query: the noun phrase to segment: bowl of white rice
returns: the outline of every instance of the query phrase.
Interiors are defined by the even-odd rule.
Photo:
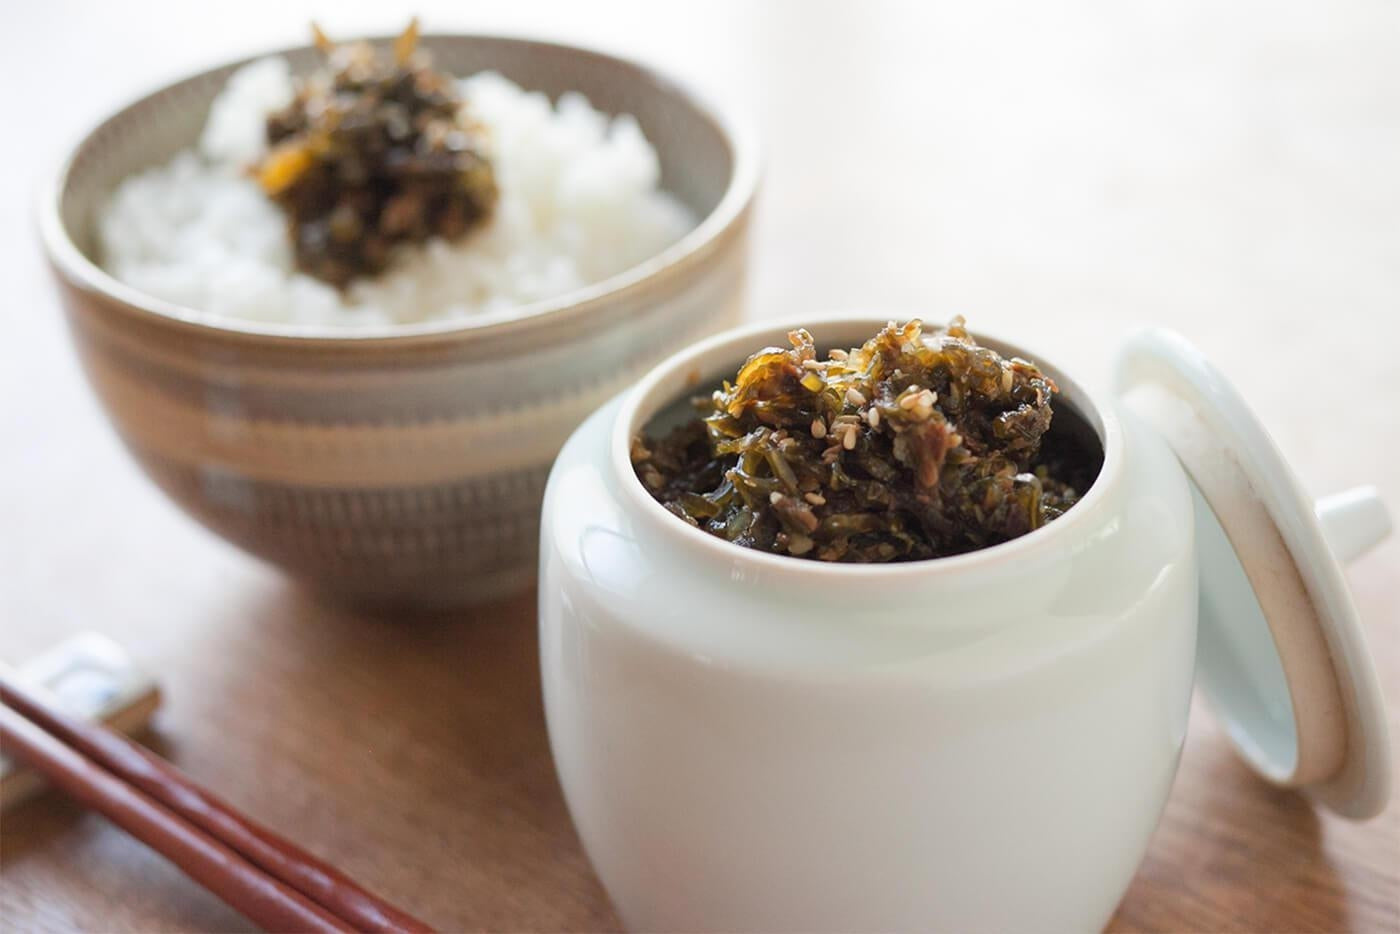
[[[725,114],[676,81],[617,57],[561,45],[503,37],[428,35],[419,41],[435,68],[453,77],[494,167],[496,198],[488,219],[466,236],[396,247],[384,271],[337,286],[302,271],[285,218],[249,170],[267,151],[265,125],[323,58],[316,47],[296,48],[213,69],[147,95],[102,122],[79,142],[41,199],[40,229],[86,374],[125,444],[154,481],[193,516],[227,539],[333,597],[358,603],[444,605],[478,602],[523,589],[533,581],[540,497],[556,450],[583,417],[674,350],[735,323],[743,313],[747,229],[758,176],[752,142]]]

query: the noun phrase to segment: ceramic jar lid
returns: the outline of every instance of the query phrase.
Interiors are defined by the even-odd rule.
[[[1126,407],[1166,439],[1190,476],[1196,515],[1201,610],[1197,654],[1198,683],[1242,756],[1265,778],[1282,786],[1300,787],[1338,814],[1359,819],[1376,815],[1386,804],[1390,787],[1389,740],[1381,690],[1357,611],[1339,563],[1361,553],[1389,533],[1389,517],[1373,489],[1360,490],[1313,505],[1263,427],[1235,390],[1198,350],[1174,332],[1152,329],[1131,339],[1118,358],[1115,393]]]

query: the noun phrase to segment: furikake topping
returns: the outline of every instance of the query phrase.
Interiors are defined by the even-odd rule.
[[[424,52],[417,50],[417,26],[415,21],[395,43],[391,54],[377,54],[367,42],[335,46],[316,30],[317,44],[327,59],[323,68],[300,81],[294,101],[267,118],[268,154],[255,171],[262,188],[286,213],[298,268],[337,287],[386,269],[394,247],[439,238],[453,241],[489,217],[497,195],[493,170],[472,127],[463,119],[463,103],[452,77],[432,69]]]
[[[944,330],[926,336],[919,321],[887,326],[862,346],[820,358],[806,329],[790,332],[791,349],[767,348],[751,356],[731,382],[695,403],[701,414],[660,438],[634,438],[631,455],[636,474],[654,498],[682,520],[741,546],[826,561],[883,562],[937,558],[989,546],[1020,536],[1058,517],[1078,500],[1078,491],[1067,480],[1088,483],[1087,463],[1067,463],[1060,450],[1042,452],[1042,440],[1051,426],[1054,383],[1032,363],[979,346],[958,317]]]

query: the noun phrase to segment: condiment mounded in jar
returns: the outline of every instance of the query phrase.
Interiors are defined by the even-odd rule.
[[[1305,790],[1322,805],[1354,819],[1375,815],[1389,796],[1388,740],[1377,680],[1336,555],[1357,555],[1390,529],[1384,508],[1368,490],[1343,495],[1315,514],[1273,444],[1220,374],[1178,336],[1148,331],[1122,349],[1113,393],[1087,392],[1047,356],[977,334],[980,344],[1035,361],[1060,387],[1056,410],[1073,409],[1102,443],[1103,467],[1080,501],[1048,525],[997,546],[937,560],[875,565],[835,564],[745,549],[686,524],[654,500],[632,471],[629,442],[669,405],[731,376],[748,355],[806,326],[822,349],[858,346],[887,320],[873,315],[752,326],[706,340],[671,358],[589,418],[565,446],[548,481],[542,523],[539,619],[543,684],[551,744],[565,796],[588,854],[628,928],[656,930],[1094,930],[1106,923],[1140,862],[1172,786],[1197,679],[1243,757],[1268,781]]]

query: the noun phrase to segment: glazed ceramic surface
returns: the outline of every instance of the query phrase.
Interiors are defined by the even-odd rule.
[[[1198,600],[1191,495],[1179,463],[1159,439],[1100,399],[1091,398],[1033,352],[984,341],[1041,362],[1103,439],[1106,463],[1084,500],[1051,525],[1001,546],[938,561],[878,566],[834,566],[745,550],[688,527],[651,500],[631,472],[626,442],[661,406],[729,372],[758,346],[783,343],[784,327],[766,326],[710,340],[670,361],[590,418],[565,446],[550,478],[543,515],[540,591],[541,662],[551,745],[568,803],[589,856],[628,926],[638,930],[1094,930],[1104,925],[1135,870],[1166,800],[1184,739],[1193,675]],[[852,346],[885,320],[807,321],[821,346]]]
[[[439,65],[457,75],[494,68],[525,87],[550,93],[580,90],[604,111],[633,113],[658,151],[664,184],[704,218],[699,227],[658,257],[601,284],[508,315],[350,335],[217,318],[153,299],[116,282],[94,265],[94,219],[107,194],[127,174],[164,161],[196,138],[211,100],[240,62],[193,77],[140,100],[103,123],[80,143],[41,204],[41,226],[86,373],[126,445],[154,480],[191,514],[234,543],[341,597],[369,601],[451,603],[485,598],[527,585],[535,570],[539,506],[549,463],[582,418],[667,354],[737,320],[742,310],[748,213],[756,181],[755,155],[741,134],[692,94],[649,70],[609,56],[541,42],[475,36],[428,36],[423,41]],[[309,69],[316,53],[304,48],[285,53],[298,71]]]

